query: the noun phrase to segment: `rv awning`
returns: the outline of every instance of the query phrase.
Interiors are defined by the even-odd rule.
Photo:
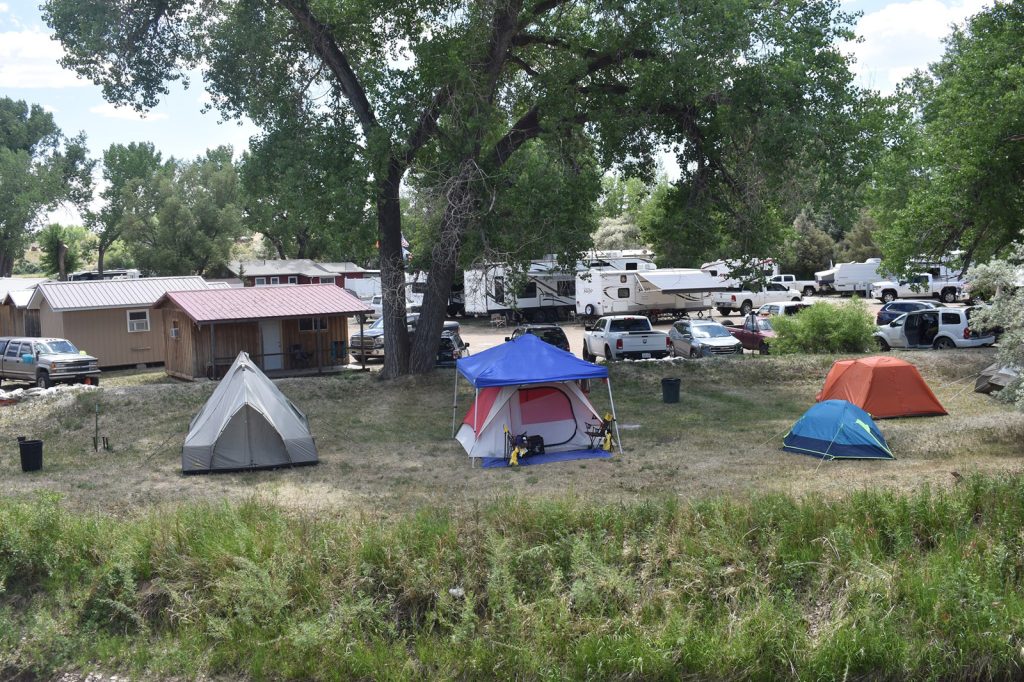
[[[643,285],[651,287],[667,294],[725,291],[729,289],[730,281],[696,269],[682,271],[678,269],[672,270],[658,270],[637,272],[637,278]]]

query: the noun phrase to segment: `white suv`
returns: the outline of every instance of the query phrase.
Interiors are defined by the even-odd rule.
[[[887,324],[879,326],[874,336],[879,347],[883,351],[892,348],[924,348],[945,349],[987,346],[995,343],[995,336],[987,332],[981,334],[968,328],[972,308],[958,308],[942,307],[933,309],[925,309],[904,314]]]

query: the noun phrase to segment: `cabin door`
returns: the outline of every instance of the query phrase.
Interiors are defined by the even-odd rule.
[[[260,320],[260,327],[262,343],[263,361],[263,370],[279,370],[283,368],[282,342],[281,320]]]

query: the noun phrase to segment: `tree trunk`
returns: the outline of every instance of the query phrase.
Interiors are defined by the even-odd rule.
[[[103,279],[105,254],[107,250],[108,246],[101,241],[99,242],[97,252],[97,269],[99,278]]]
[[[379,182],[377,190],[377,212],[380,243],[380,258],[385,360],[382,377],[393,378],[409,373],[409,338],[406,321],[405,267],[402,254],[401,213],[399,195],[402,170],[398,163],[392,162],[388,165],[387,177]]]
[[[58,276],[59,281],[67,281],[66,264],[65,266],[66,256],[68,250],[66,245],[62,240],[58,244],[57,254]]]
[[[15,258],[7,253],[0,254],[0,277],[10,278],[13,274],[13,267]]]
[[[475,198],[471,185],[477,167],[474,161],[466,159],[456,177],[442,188],[446,201],[440,232],[431,250],[431,268],[414,338],[410,368],[412,373],[425,373],[433,370],[436,365],[439,343],[461,247],[461,239],[472,218],[475,207]]]

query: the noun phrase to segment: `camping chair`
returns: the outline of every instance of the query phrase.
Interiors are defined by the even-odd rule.
[[[585,423],[585,435],[589,437],[590,441],[590,449],[596,449],[598,446],[606,451],[611,452],[613,444],[613,425],[615,420],[610,413],[606,413],[605,418],[598,423],[589,422]]]
[[[496,313],[491,315],[491,324],[496,328],[502,328],[506,327],[507,321],[505,315],[500,313]]]
[[[525,432],[518,435],[513,435],[506,426],[504,430],[505,436],[505,441],[504,458],[509,466],[518,466],[519,460],[531,455],[545,453],[544,444],[544,439],[540,436],[528,436]]]
[[[293,367],[307,367],[313,355],[303,350],[302,344],[293,344],[290,348],[290,354]]]

